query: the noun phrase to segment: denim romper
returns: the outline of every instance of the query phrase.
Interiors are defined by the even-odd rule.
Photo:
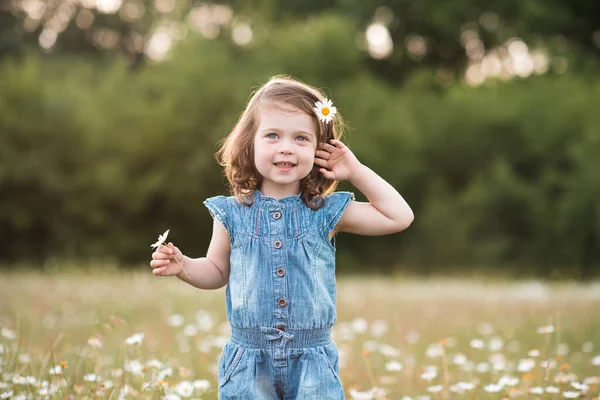
[[[231,339],[224,346],[219,362],[219,375],[218,390],[220,399],[308,399],[313,400],[344,399],[344,391],[338,375],[338,351],[330,335],[332,326],[336,321],[335,242],[327,237],[337,224],[354,195],[349,192],[336,192],[326,196],[324,204],[319,210],[312,210],[303,203],[300,195],[286,197],[278,200],[255,191],[253,195],[254,203],[250,206],[238,203],[234,197],[217,196],[207,199],[204,203],[210,211],[225,227],[230,237],[230,276],[226,291],[226,314],[232,329]]]

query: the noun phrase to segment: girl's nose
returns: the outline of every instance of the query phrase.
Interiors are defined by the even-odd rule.
[[[278,151],[278,153],[283,154],[292,154],[293,152],[293,145],[286,140],[283,140],[280,144]]]

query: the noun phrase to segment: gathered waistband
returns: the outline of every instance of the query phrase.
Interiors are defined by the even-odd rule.
[[[331,328],[314,329],[306,330],[281,330],[277,328],[268,327],[258,328],[238,328],[232,327],[232,332],[231,341],[246,347],[261,348],[267,348],[271,346],[273,342],[281,338],[287,348],[300,348],[324,345],[331,341]]]

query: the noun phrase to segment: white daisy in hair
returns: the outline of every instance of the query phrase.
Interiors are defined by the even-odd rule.
[[[333,118],[337,111],[336,107],[334,107],[332,101],[326,98],[322,101],[324,102],[316,101],[314,109],[317,114],[317,116],[322,122],[329,123]]]

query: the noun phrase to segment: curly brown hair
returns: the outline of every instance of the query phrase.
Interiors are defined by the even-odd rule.
[[[323,101],[325,96],[321,91],[289,76],[278,75],[272,78],[253,94],[234,128],[222,142],[215,156],[222,167],[229,183],[228,188],[236,197],[238,201],[249,206],[253,203],[252,195],[260,186],[262,182],[262,177],[255,167],[254,156],[254,138],[259,125],[260,110],[266,106],[279,105],[288,105],[305,113],[313,118],[317,129],[317,146],[327,142],[332,139],[340,139],[343,133],[344,123],[338,112],[330,123],[320,122],[314,110],[316,101]],[[337,181],[325,178],[319,171],[319,166],[314,166],[309,174],[300,181],[301,195],[303,202],[312,209],[319,209],[324,203],[324,196],[334,191],[337,186]]]

